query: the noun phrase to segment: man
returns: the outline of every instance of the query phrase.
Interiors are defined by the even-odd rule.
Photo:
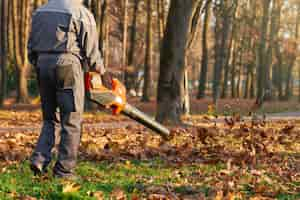
[[[76,164],[76,160],[81,136],[81,130],[82,116],[84,108],[84,92],[83,67],[89,66],[89,71],[94,71],[104,75],[105,71],[100,53],[98,47],[98,37],[95,20],[93,16],[83,5],[81,0],[49,0],[49,2],[35,11],[32,21],[32,29],[28,44],[28,55],[30,62],[36,67],[41,98],[43,118],[43,125],[40,137],[31,158],[31,169],[36,174],[40,174],[44,172],[51,161],[51,151],[55,143],[55,125],[58,121],[55,112],[58,107],[60,111],[61,139],[58,152],[58,159],[53,170],[55,177],[73,177],[73,170]],[[104,83],[108,84],[108,79],[105,79]]]

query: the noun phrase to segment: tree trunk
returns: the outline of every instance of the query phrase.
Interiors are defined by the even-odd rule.
[[[29,99],[28,98],[29,95],[28,94],[27,73],[28,75],[27,68],[28,68],[27,66],[23,66],[19,71],[18,69],[18,93],[17,102],[22,103],[28,103]]]
[[[149,102],[150,100],[151,93],[151,89],[153,85],[152,74],[152,56],[153,52],[152,37],[152,5],[151,0],[147,0],[147,23],[146,42],[146,52],[145,57],[144,76],[144,81],[143,92],[142,101],[145,102]]]
[[[300,86],[299,84],[298,91],[298,100],[300,103]],[[298,78],[300,81],[300,67],[299,65],[298,72]]]
[[[283,100],[284,99],[283,90],[283,63],[282,56],[280,50],[280,46],[278,41],[276,41],[275,47],[275,51],[277,60],[276,67],[277,67],[276,72],[276,81],[278,93],[278,98],[279,100]]]
[[[225,65],[226,65],[227,57],[229,53],[229,40],[228,40],[230,32],[232,28],[232,19],[235,13],[236,9],[236,3],[238,2],[232,1],[223,1],[219,2],[214,2],[216,3],[215,8],[216,14],[215,37],[215,59],[213,81],[213,102],[217,109],[217,100],[219,99],[220,93],[220,85],[222,77],[222,73]]]
[[[235,41],[233,47],[233,56],[231,64],[231,98],[235,98],[236,96],[236,92],[235,88],[236,84],[236,58],[238,54],[238,50],[237,43],[239,42]]]
[[[288,71],[286,83],[286,87],[285,91],[286,91],[285,95],[285,99],[288,100],[289,100],[292,95],[293,91],[293,82],[292,84],[293,78],[293,73],[292,75],[293,68],[295,64],[297,57],[298,43],[297,43],[299,36],[299,32],[300,14],[300,2],[298,5],[298,10],[295,25],[295,41],[293,41],[291,45],[293,50],[292,52],[288,53]]]
[[[10,0],[2,0],[1,4],[0,5],[1,14],[0,15],[1,24],[0,29],[1,33],[0,34],[0,56],[1,76],[1,82],[0,101],[0,107],[2,106],[5,98],[6,98],[7,88],[7,69],[6,71],[7,65],[7,61],[8,51],[7,42],[8,38],[7,36],[8,30],[7,32],[8,26],[8,1]]]
[[[233,31],[230,39],[230,42],[227,53],[226,57],[225,66],[224,64],[225,69],[224,76],[224,80],[223,85],[221,98],[227,98],[228,96],[228,84],[229,78],[230,64],[229,62],[231,58],[233,52],[232,48],[233,38]],[[234,30],[233,28],[232,31]]]
[[[12,19],[14,42],[14,53],[16,65],[16,69],[18,73],[18,90],[17,103],[28,103],[29,99],[27,84],[27,76],[29,64],[27,56],[27,43],[29,32],[29,27],[30,5],[30,0],[24,0],[20,6],[20,1],[12,0]],[[20,8],[21,10],[22,16],[19,16],[17,13]]]
[[[138,8],[139,6],[140,0],[134,0],[134,9],[133,14],[132,27],[130,39],[130,46],[128,56],[128,66],[130,67],[134,67],[134,56],[136,45],[137,27]],[[125,85],[127,89],[128,90],[132,89],[135,85],[135,72],[129,72],[127,69],[125,72]],[[135,68],[134,71],[136,70]]]
[[[208,63],[208,46],[207,42],[208,28],[210,19],[210,15],[211,1],[209,0],[207,3],[205,11],[204,21],[203,23],[202,42],[202,53],[201,66],[201,70],[199,78],[199,85],[197,98],[200,99],[205,97],[206,86],[207,82]]]
[[[0,16],[1,24],[0,30],[1,28],[0,39],[0,55],[1,75],[1,82],[0,101],[0,106],[2,106],[5,98],[6,98],[7,88],[7,69],[6,71],[7,63],[8,48],[7,45],[7,40],[8,16],[8,0],[2,0],[0,8],[1,12]]]
[[[254,69],[252,69],[251,74],[251,78],[250,93],[250,97],[251,99],[255,98],[255,81],[256,83],[254,73]]]
[[[250,85],[251,78],[250,80],[251,76],[251,67],[248,63],[247,67],[246,71],[247,70],[245,85],[244,98],[245,99],[247,99],[249,96],[249,92],[250,88],[249,88],[251,84]]]
[[[265,82],[266,88],[266,93],[265,100],[272,100],[273,98],[273,94],[272,77],[271,79],[272,73],[272,67],[273,53],[275,46],[276,33],[277,34],[278,34],[280,28],[278,22],[279,22],[278,18],[280,18],[281,12],[280,13],[282,1],[280,0],[276,0],[278,1],[273,1],[273,3],[271,15],[270,32],[269,35],[269,44],[267,52],[266,60],[266,64],[265,64],[267,69],[266,78],[266,84]]]
[[[182,114],[185,116],[189,116],[190,114],[190,100],[189,87],[189,83],[188,70],[186,69],[185,68],[184,75],[182,86],[182,95],[183,93],[182,102]]]
[[[181,122],[180,118],[182,113],[181,106],[181,86],[184,74],[185,62],[185,54],[188,32],[189,24],[192,13],[194,7],[197,2],[196,0],[172,0],[168,17],[164,39],[162,45],[160,63],[160,72],[158,85],[157,108],[157,114],[156,119],[160,122],[168,122],[172,124],[177,124]]]
[[[122,49],[123,53],[122,58],[122,66],[124,69],[124,77],[123,77],[125,81],[125,75],[127,64],[127,43],[128,27],[128,0],[123,0],[124,2],[124,6],[123,10],[124,14],[123,19],[123,45]]]
[[[105,0],[102,2],[101,9],[100,17],[99,32],[99,47],[101,51],[103,54],[104,56],[104,51],[108,49],[104,49],[105,43],[104,45],[105,41],[106,27],[106,23],[108,23],[107,17],[108,13],[107,12],[108,8],[107,10],[108,5],[107,4],[107,0]]]
[[[241,81],[241,74],[242,68],[240,64],[238,71],[237,77],[238,75],[238,77],[236,85],[236,97],[239,98],[240,97],[240,93]]]
[[[271,1],[272,0],[266,0],[264,1],[263,2],[263,14],[261,28],[261,35],[259,47],[258,52],[258,64],[257,69],[258,74],[257,83],[257,96],[256,103],[259,107],[263,104],[265,96],[265,87],[267,70],[265,65],[266,63],[265,57],[266,55],[266,50],[267,34],[267,30],[269,19],[269,9]]]
[[[163,17],[164,19],[164,13],[163,15],[164,10],[162,9],[164,9],[163,4],[164,4],[163,0],[157,0],[157,14],[158,12],[157,21],[158,32],[159,38],[159,40],[160,44],[163,37],[164,27],[163,21],[164,21]]]
[[[109,64],[109,55],[110,51],[108,50],[110,50],[109,45],[109,41],[110,37],[109,36],[110,30],[110,26],[107,18],[106,17],[105,30],[105,35],[104,50],[105,48],[104,55],[104,63],[107,68]]]

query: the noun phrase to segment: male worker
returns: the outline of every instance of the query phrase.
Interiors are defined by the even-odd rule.
[[[76,160],[81,137],[81,130],[82,116],[84,108],[84,82],[83,67],[88,66],[90,71],[94,71],[104,75],[105,71],[101,55],[98,48],[98,37],[95,20],[92,14],[83,5],[81,0],[49,0],[49,2],[36,10],[33,16],[32,23],[32,29],[28,44],[28,52],[29,60],[36,68],[41,98],[43,118],[43,125],[40,137],[31,159],[31,163],[30,167],[35,174],[40,174],[46,171],[47,166],[51,161],[51,151],[55,143],[55,123],[58,121],[55,113],[58,107],[60,111],[61,137],[58,153],[58,159],[53,170],[55,176],[60,178],[69,177],[73,177],[73,170],[76,164]],[[102,81],[108,83],[108,76]]]

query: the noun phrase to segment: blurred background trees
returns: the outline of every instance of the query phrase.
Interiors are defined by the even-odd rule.
[[[129,95],[141,97],[142,101],[154,101],[157,96],[159,112],[157,117],[164,121],[161,101],[171,101],[172,110],[177,116],[165,117],[173,120],[177,119],[182,113],[189,98],[212,98],[212,103],[218,106],[218,98],[239,98],[254,99],[258,107],[266,101],[279,100],[289,100],[300,95],[299,34],[300,12],[300,2],[296,0],[192,0],[185,1],[171,0],[85,0],[84,4],[94,13],[98,25],[100,49],[103,54],[106,66],[114,71],[119,78],[123,80],[129,91]],[[34,9],[46,2],[45,0],[0,0],[0,89],[0,105],[8,98],[15,98],[18,103],[27,103],[38,94],[34,74],[26,56],[26,44],[30,27],[31,15]]]

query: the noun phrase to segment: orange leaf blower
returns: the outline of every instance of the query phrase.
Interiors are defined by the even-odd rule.
[[[111,90],[103,86],[101,81],[101,77],[98,73],[90,72],[86,72],[85,75],[85,85],[87,94],[89,99],[93,102],[106,108],[111,108],[114,115],[122,114],[134,120],[161,135],[165,139],[170,137],[170,131],[165,127],[134,107],[127,103],[126,94],[126,88],[121,82],[116,79],[112,79],[112,88]]]

